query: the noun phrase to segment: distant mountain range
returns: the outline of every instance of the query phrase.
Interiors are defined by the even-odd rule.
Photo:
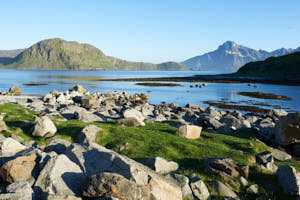
[[[87,44],[81,44],[77,42],[72,42],[57,38],[51,39],[41,41],[24,50],[5,51],[1,51],[0,58],[0,64],[2,68],[17,69],[26,69],[49,70],[190,70],[180,63],[172,62],[167,62],[159,64],[146,63],[142,62],[132,62],[105,55],[102,51],[91,45]]]
[[[217,50],[204,54],[199,56],[193,57],[182,62],[182,64],[186,66],[192,70],[209,71],[225,71],[234,72],[238,70],[242,66],[249,62],[258,61],[264,60],[269,57],[274,57],[281,56],[292,53],[300,51],[300,47],[296,49],[290,49],[283,48],[270,52],[262,50],[258,50],[253,49],[240,45],[239,45],[232,41],[228,41],[223,44],[219,46]]]

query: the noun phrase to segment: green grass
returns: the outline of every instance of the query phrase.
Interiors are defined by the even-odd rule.
[[[203,131],[200,138],[195,140],[186,139],[176,136],[177,129],[167,124],[159,123],[154,123],[151,121],[146,121],[145,127],[125,127],[119,126],[116,122],[92,123],[104,129],[98,135],[96,141],[99,144],[136,160],[158,156],[178,162],[181,168],[180,173],[188,176],[192,174],[198,175],[207,182],[213,180],[220,179],[207,173],[203,159],[206,157],[230,157],[239,163],[250,165],[250,182],[259,184],[276,182],[276,175],[257,171],[257,166],[249,163],[249,158],[257,153],[268,150],[268,147],[254,140],[252,134],[246,132],[217,134]],[[27,140],[34,140],[41,144],[45,143],[44,138],[34,137],[30,135],[30,127],[22,127],[24,123],[34,123],[34,115],[37,114],[18,105],[8,104],[4,104],[0,106],[0,113],[8,113],[4,119],[9,129],[9,133],[4,133],[7,137],[12,133],[20,136]],[[58,129],[57,138],[65,139],[72,142],[76,141],[77,134],[88,124],[76,120],[62,121],[58,116],[54,121]],[[294,166],[298,171],[300,168],[300,164],[294,161],[287,162],[277,163],[277,165],[288,164]],[[120,152],[120,148],[126,143],[128,143],[127,148]]]

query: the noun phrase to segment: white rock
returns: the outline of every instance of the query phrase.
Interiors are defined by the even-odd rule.
[[[52,135],[53,137],[57,131],[57,129],[55,125],[52,121],[48,116],[42,116],[37,122],[33,129],[32,135],[34,136],[38,136],[42,137],[46,135],[48,133],[50,133],[49,136]]]
[[[1,155],[2,154],[17,153],[26,149],[26,146],[23,145],[17,141],[11,138],[6,138],[0,142]]]

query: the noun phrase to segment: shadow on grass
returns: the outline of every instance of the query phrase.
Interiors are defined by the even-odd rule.
[[[214,134],[219,134],[229,136],[235,137],[243,139],[250,139],[255,137],[255,135],[249,130],[250,131],[245,130],[244,131],[230,132],[220,132],[210,131],[206,131],[206,132]]]

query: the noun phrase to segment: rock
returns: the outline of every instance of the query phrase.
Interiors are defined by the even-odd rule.
[[[13,134],[12,133],[10,137],[15,140],[16,140],[21,143],[24,142],[24,138],[23,138],[20,136]]]
[[[192,125],[184,125],[178,128],[180,129],[177,130],[177,134],[181,137],[191,139],[198,139],[200,136],[202,129],[203,128],[198,126]]]
[[[112,173],[116,173],[121,175],[127,179],[135,182],[138,186],[150,188],[151,197],[155,200],[157,199],[172,200],[182,199],[182,194],[180,188],[176,184],[141,164],[131,159],[121,155],[113,151],[94,143],[82,143],[80,144],[73,144],[67,149],[66,155],[82,169],[84,173],[88,175],[96,174],[108,171]]]
[[[54,136],[57,131],[57,129],[55,125],[52,121],[48,116],[42,116],[37,122],[33,128],[32,134],[33,136],[37,136],[44,137],[45,135],[50,133],[50,135]]]
[[[18,86],[14,85],[9,89],[9,93],[16,96],[22,96],[22,91]]]
[[[240,177],[240,181],[244,187],[248,185],[248,181],[242,176]]]
[[[210,194],[206,186],[203,181],[200,178],[196,177],[190,180],[190,187],[195,197],[200,200],[206,200],[210,198]]]
[[[80,167],[70,160],[63,154],[51,158],[40,173],[34,186],[35,193],[39,195],[46,193],[56,195],[70,195],[81,196],[81,188],[84,178],[84,176]]]
[[[159,114],[155,116],[154,119],[155,122],[160,122],[168,120],[161,114]]]
[[[256,194],[259,192],[259,186],[257,184],[253,184],[255,185],[252,185],[247,188],[247,192],[251,193]]]
[[[0,154],[3,154],[11,152],[13,153],[17,153],[22,151],[26,149],[26,146],[25,146],[21,144],[17,141],[11,138],[6,138],[0,142],[0,152],[1,150]]]
[[[0,132],[7,131],[7,127],[5,121],[1,120],[0,121]]]
[[[81,197],[77,197],[73,195],[47,195],[43,197],[43,200],[82,200],[82,199]]]
[[[95,125],[89,125],[85,127],[84,127],[80,133],[78,134],[77,138],[77,142],[81,143],[82,142],[95,142],[97,135],[98,132],[101,131],[102,131],[102,129]]]
[[[276,172],[278,168],[274,163],[270,162],[267,163],[259,165],[259,169],[260,171],[265,170],[275,173]]]
[[[295,168],[291,166],[287,165],[284,165],[279,167],[276,174],[277,176],[277,178],[280,184],[283,189],[284,193],[292,195],[295,195],[300,196],[300,176],[299,172],[297,172]]]
[[[266,152],[262,152],[258,154],[256,154],[256,159],[257,163],[261,164],[265,164],[270,162],[273,163],[274,161],[272,153],[269,151],[264,151]]]
[[[215,189],[218,194],[219,195],[229,197],[236,198],[237,196],[235,192],[234,192],[225,185],[219,181],[212,181],[212,185]]]
[[[201,106],[194,104],[186,104],[185,107],[188,108],[195,110],[200,110],[198,111],[204,112],[205,110],[205,108]]]
[[[273,109],[269,111],[268,115],[272,117],[272,116],[279,117],[277,118],[282,117],[288,115],[288,114],[285,110],[279,109]]]
[[[153,105],[149,105],[147,102],[141,109],[142,114],[146,117],[148,116],[152,116],[153,115],[154,107]]]
[[[82,97],[81,100],[82,107],[87,108],[91,108],[98,107],[100,103],[98,98],[96,96],[92,95],[86,95]]]
[[[165,174],[174,171],[176,171],[179,167],[178,163],[177,163],[173,161],[169,161],[163,158],[159,157],[155,157],[153,158],[145,159],[141,161],[141,163],[147,166],[153,170],[161,174]]]
[[[284,161],[291,160],[292,158],[292,156],[287,153],[280,150],[279,149],[271,148],[272,154],[275,159],[279,161]]]
[[[280,118],[276,124],[275,130],[276,128],[275,137],[276,143],[280,145],[287,145],[296,142],[300,141],[300,112],[295,112],[297,113],[289,113],[288,115],[280,117]]]
[[[118,124],[122,126],[132,127],[143,126],[144,124],[144,122],[140,123],[142,122],[136,119],[137,118],[130,117],[128,118],[120,119],[118,120]]]
[[[76,111],[75,114],[75,118],[83,122],[87,123],[98,122],[103,121],[102,118],[90,112],[86,111],[82,111],[84,110],[80,111]]]
[[[144,120],[145,119],[142,113],[137,110],[133,109],[126,109],[123,113],[124,118],[134,118],[143,126],[145,125]]]
[[[74,91],[78,92],[82,94],[86,93],[86,89],[82,88],[84,87],[80,85],[78,85],[74,86],[74,87],[69,89],[69,91]]]
[[[57,153],[58,154],[64,154],[66,150],[71,144],[69,141],[61,139],[56,138],[52,140],[51,140],[44,149],[44,152],[52,152],[52,151]]]
[[[45,109],[44,104],[42,101],[35,101],[31,103],[30,106],[32,108],[36,111],[40,111]]]
[[[0,194],[0,199],[3,200],[30,200],[35,199],[35,197],[32,189],[27,181],[21,181],[10,184],[6,188],[6,192],[8,193]]]
[[[9,183],[18,182],[18,181],[27,180],[33,176],[36,176],[38,172],[37,169],[36,165],[37,161],[38,158],[37,158],[36,154],[32,154],[27,156],[22,156],[16,157],[16,158],[5,163],[1,168],[0,174],[2,179],[3,180]]]
[[[189,178],[185,176],[179,174],[175,174],[173,175],[172,176],[172,177],[176,183],[181,189],[182,193],[182,197],[184,198],[193,199],[193,194],[191,189],[189,185]]]
[[[129,180],[118,174],[105,172],[103,173],[97,174],[87,177],[83,185],[83,190],[82,194],[86,197],[92,197],[96,198],[99,197],[113,197],[117,198],[121,200],[127,200],[146,199],[150,199],[150,191],[142,187],[137,186],[134,182]]]

